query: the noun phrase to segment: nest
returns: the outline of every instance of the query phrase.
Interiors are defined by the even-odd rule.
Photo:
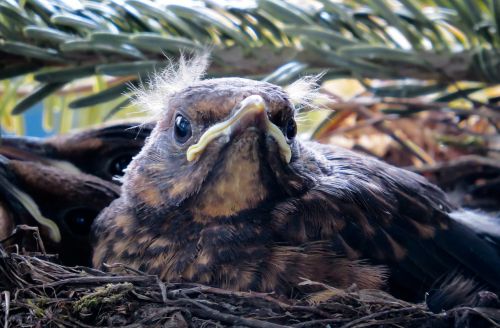
[[[498,310],[468,307],[457,307],[445,313],[435,314],[429,311],[425,304],[414,304],[400,300],[380,290],[340,290],[326,286],[326,292],[301,300],[282,299],[269,294],[249,292],[239,292],[189,283],[164,283],[156,277],[122,267],[121,273],[111,274],[85,267],[68,267],[55,263],[50,256],[32,256],[6,253],[0,247],[0,287],[2,291],[2,305],[0,320],[3,327],[35,326],[40,327],[89,327],[114,326],[137,327],[223,327],[230,326],[274,328],[281,327],[356,327],[379,326],[431,327],[498,325]]]

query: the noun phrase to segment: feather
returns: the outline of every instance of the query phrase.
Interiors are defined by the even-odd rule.
[[[320,92],[320,81],[324,74],[325,73],[321,73],[316,75],[310,76],[305,76],[297,80],[288,86],[284,88],[285,92],[289,95],[292,102],[299,111],[304,108],[317,109],[319,108],[314,101],[328,100],[329,98],[325,95]]]
[[[448,310],[459,305],[464,305],[471,306],[477,293],[482,289],[477,282],[470,278],[467,278],[456,272],[452,272],[450,275],[446,276],[439,286],[428,291],[425,296],[425,302],[430,310],[435,313],[439,313],[445,310]]]
[[[196,82],[200,81],[203,77],[209,64],[209,57],[208,52],[203,52],[188,58],[183,53],[177,62],[167,58],[168,63],[166,67],[159,72],[155,73],[151,76],[146,84],[141,82],[139,87],[131,86],[134,96],[132,101],[140,110],[150,114],[156,118],[168,108],[168,102],[171,96]]]

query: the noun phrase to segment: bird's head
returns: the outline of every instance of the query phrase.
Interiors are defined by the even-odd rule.
[[[278,86],[269,83],[239,78],[224,78],[196,81],[168,95],[168,101],[163,102],[165,107],[159,114],[157,124],[143,150],[131,164],[126,174],[124,190],[128,197],[135,197],[138,202],[149,207],[160,209],[188,202],[190,211],[202,218],[222,216],[226,217],[247,209],[255,208],[260,203],[287,193],[296,192],[300,187],[300,183],[293,174],[293,162],[298,158],[299,148],[296,139],[297,130],[294,106],[288,93]],[[147,97],[141,101],[147,105]]]

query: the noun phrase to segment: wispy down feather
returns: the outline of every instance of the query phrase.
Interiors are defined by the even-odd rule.
[[[147,83],[141,83],[139,87],[131,87],[134,93],[133,102],[140,110],[149,113],[156,118],[162,112],[168,107],[168,102],[171,95],[199,81],[204,77],[206,70],[209,65],[209,56],[208,51],[188,58],[184,55],[181,55],[178,61],[167,58],[168,64],[164,69],[159,72],[154,73],[150,78]],[[316,109],[315,101],[326,97],[319,92],[319,81],[323,74],[311,76],[305,76],[294,82],[285,88],[291,100],[298,109],[305,108],[309,108]]]
[[[287,92],[297,109],[308,108],[317,109],[318,107],[315,103],[315,101],[320,99],[327,98],[326,96],[320,93],[320,80],[324,74],[322,73],[317,75],[303,77],[289,85],[290,86],[285,87],[285,91]]]
[[[168,107],[168,101],[171,95],[202,79],[209,64],[208,53],[206,52],[188,58],[182,53],[178,61],[167,58],[168,64],[164,69],[159,72],[154,73],[146,84],[142,83],[139,87],[131,87],[134,93],[133,102],[141,111],[149,112],[156,117]]]

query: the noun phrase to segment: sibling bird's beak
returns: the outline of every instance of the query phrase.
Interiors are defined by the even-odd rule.
[[[258,95],[253,95],[246,98],[237,105],[234,111],[234,114],[224,121],[216,124],[206,130],[197,143],[189,147],[187,151],[187,160],[192,161],[199,158],[209,143],[221,136],[228,136],[227,141],[231,140],[231,137],[240,133],[250,128],[254,128],[258,129],[267,135],[273,137],[278,145],[281,154],[286,162],[289,163],[291,159],[291,150],[281,130],[269,120],[267,113],[266,105],[264,99]]]

